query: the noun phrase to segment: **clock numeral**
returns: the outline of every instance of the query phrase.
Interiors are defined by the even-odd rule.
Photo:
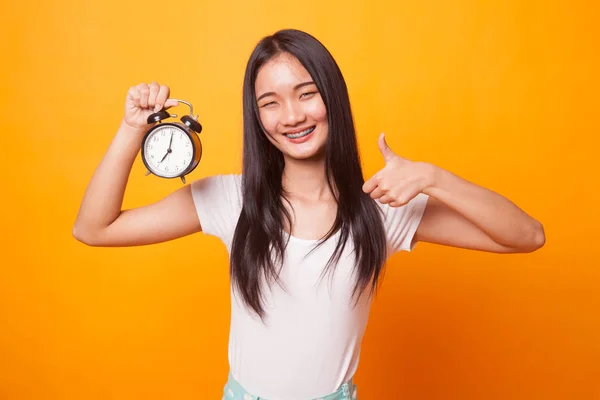
[[[162,135],[164,137],[166,132],[164,131],[162,131],[161,133],[161,137]]]
[[[154,159],[154,154],[151,154],[150,157],[152,159]]]
[[[167,165],[165,168],[165,172],[169,172],[169,168]]]
[[[156,136],[155,136],[151,139],[155,142],[159,141],[158,140],[158,137]]]

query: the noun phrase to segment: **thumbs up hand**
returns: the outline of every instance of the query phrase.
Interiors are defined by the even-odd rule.
[[[397,155],[386,143],[384,132],[379,137],[378,145],[385,162],[386,166],[371,177],[363,186],[363,192],[370,194],[371,198],[378,200],[383,204],[388,204],[392,207],[399,207],[407,203],[428,187],[433,186],[435,174],[435,166],[427,163],[410,161]]]

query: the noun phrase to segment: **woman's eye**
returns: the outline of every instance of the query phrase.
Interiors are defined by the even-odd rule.
[[[308,93],[304,93],[299,97],[306,96],[307,96],[315,94],[317,92],[306,92]]]
[[[261,107],[265,107],[273,104],[277,104],[274,102],[270,102],[265,104]]]

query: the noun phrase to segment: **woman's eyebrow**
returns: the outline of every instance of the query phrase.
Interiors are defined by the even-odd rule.
[[[316,83],[313,81],[308,81],[295,85],[297,86],[294,86],[293,90],[296,90],[304,86],[310,85],[314,85]],[[263,98],[269,96],[277,94],[274,92],[266,92],[258,97],[256,101],[258,101],[257,102]]]

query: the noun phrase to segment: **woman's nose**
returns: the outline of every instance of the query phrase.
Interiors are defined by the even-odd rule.
[[[282,116],[282,120],[283,124],[288,125],[296,125],[301,122],[305,119],[305,114],[302,108],[299,104],[292,102],[286,102],[286,106],[284,108],[284,115]]]

